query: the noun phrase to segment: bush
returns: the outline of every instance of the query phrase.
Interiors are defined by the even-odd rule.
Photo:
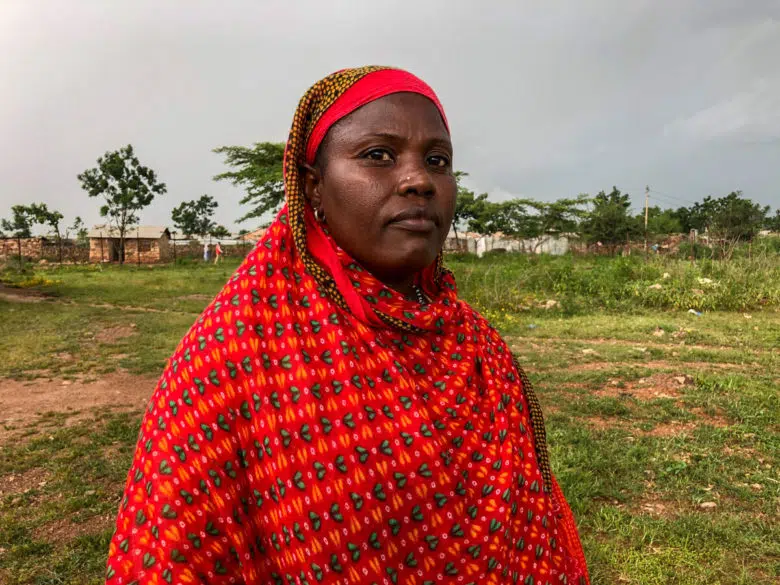
[[[654,257],[646,262],[641,256],[618,257],[588,257],[505,254],[481,258],[463,255],[447,256],[447,264],[455,271],[461,295],[478,309],[484,311],[515,312],[519,310],[556,310],[571,314],[597,309],[619,311],[647,308],[682,310],[748,310],[780,306],[780,257],[776,255],[762,255],[724,261],[704,259],[693,265],[688,260],[660,257]],[[557,301],[558,305],[547,301]]]

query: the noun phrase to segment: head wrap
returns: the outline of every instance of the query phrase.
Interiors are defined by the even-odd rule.
[[[281,214],[286,216],[292,231],[296,248],[307,268],[328,294],[340,307],[350,312],[362,321],[376,327],[392,326],[410,332],[420,331],[431,325],[432,311],[428,313],[428,319],[409,319],[409,311],[395,311],[382,299],[374,303],[368,303],[356,292],[344,270],[351,262],[314,219],[312,211],[304,196],[300,170],[303,164],[313,163],[318,148],[330,128],[336,122],[367,103],[394,93],[411,92],[425,96],[433,102],[449,130],[443,107],[433,90],[422,80],[407,71],[378,66],[368,66],[338,71],[315,83],[301,98],[292,123],[284,155],[284,173],[286,205]],[[420,274],[419,286],[431,297],[438,297],[442,286],[447,286],[454,295],[454,280],[445,268],[440,253],[434,264]]]
[[[360,107],[373,101],[391,94],[407,92],[420,94],[432,101],[437,108],[449,132],[449,127],[443,107],[435,93],[429,85],[409,72],[395,69],[380,69],[375,71],[368,73],[353,84],[330,105],[316,123],[310,133],[305,150],[305,160],[309,165],[314,162],[318,148],[331,126]]]
[[[457,296],[453,277],[445,271],[430,274],[437,287],[428,306],[404,298],[361,268],[311,222],[300,191],[299,164],[304,161],[307,140],[331,106],[376,68],[341,71],[314,85],[301,102],[288,140],[285,180],[288,203],[262,239],[184,337],[164,371],[145,414],[109,552],[107,579],[109,585],[164,583],[317,583],[321,584],[396,583],[562,583],[586,585],[589,579],[573,516],[549,468],[541,410],[529,382],[496,330]]]

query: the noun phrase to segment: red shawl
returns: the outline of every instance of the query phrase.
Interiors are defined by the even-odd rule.
[[[179,345],[159,382],[145,416],[110,548],[107,581],[110,585],[181,583],[236,584],[459,583],[588,584],[587,572],[573,517],[549,470],[541,416],[529,384],[496,331],[457,296],[454,278],[438,264],[420,276],[432,302],[424,307],[390,290],[353,262],[313,220],[299,190],[294,164],[305,160],[306,139],[329,106],[359,80],[378,75],[375,68],[341,71],[314,86],[299,105],[286,156],[287,206]]]

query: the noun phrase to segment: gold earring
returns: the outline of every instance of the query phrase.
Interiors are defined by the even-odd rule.
[[[325,218],[324,213],[321,209],[317,208],[318,209],[314,209],[314,216],[316,221],[320,223],[322,223],[323,222]]]

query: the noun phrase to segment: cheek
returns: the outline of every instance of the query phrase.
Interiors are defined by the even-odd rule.
[[[322,195],[323,206],[328,222],[334,230],[341,230],[353,231],[359,229],[368,230],[378,222],[379,214],[377,213],[384,199],[383,195],[384,191],[382,184],[374,179],[368,174],[352,168],[348,165],[335,166],[327,170],[332,174],[327,179]]]
[[[437,190],[440,195],[439,199],[442,215],[449,221],[451,221],[454,214],[456,203],[457,193],[457,189],[455,181],[453,177],[442,178]]]

